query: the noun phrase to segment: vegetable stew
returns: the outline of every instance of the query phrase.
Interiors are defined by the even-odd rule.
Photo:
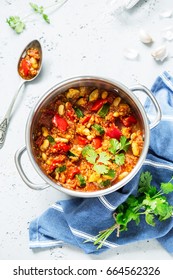
[[[37,74],[40,68],[40,54],[38,49],[36,48],[29,48],[26,53],[25,57],[22,58],[19,64],[19,72],[20,76],[24,79],[29,80],[35,77]]]
[[[143,130],[138,120],[137,116],[129,104],[114,92],[100,88],[96,88],[87,86],[80,86],[82,87],[70,88],[65,92],[58,94],[56,98],[47,106],[42,108],[38,122],[38,127],[34,134],[34,148],[38,164],[46,175],[64,187],[76,191],[88,192],[97,191],[111,186],[120,181],[130,173],[137,163],[143,149],[144,142],[143,137]]]

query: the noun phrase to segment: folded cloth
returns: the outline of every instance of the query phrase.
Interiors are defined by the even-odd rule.
[[[108,195],[96,198],[75,198],[59,201],[53,205],[38,218],[31,222],[29,230],[30,248],[42,248],[58,246],[67,243],[79,247],[86,253],[98,254],[110,248],[114,248],[120,245],[123,245],[142,240],[157,239],[168,252],[173,253],[173,217],[161,222],[157,221],[155,227],[148,225],[143,218],[137,227],[132,221],[128,226],[128,230],[120,233],[120,237],[116,237],[114,233],[104,242],[104,246],[98,250],[92,242],[83,242],[92,238],[102,230],[112,226],[114,221],[112,216],[115,209],[127,199],[129,195],[136,192],[141,172],[150,171],[153,177],[152,184],[159,187],[161,182],[168,182],[173,174],[173,78],[166,72],[157,78],[152,88],[152,92],[160,104],[163,116],[160,124],[151,130],[151,137],[149,150],[145,161],[141,169],[133,179],[121,189]],[[145,105],[147,113],[153,115],[153,105],[147,100]],[[173,193],[168,195],[169,203],[173,204]]]

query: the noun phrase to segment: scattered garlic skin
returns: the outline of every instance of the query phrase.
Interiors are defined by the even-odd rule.
[[[173,26],[171,26],[164,28],[162,31],[162,37],[168,41],[172,41],[173,39]]]
[[[151,54],[156,61],[162,61],[166,58],[168,54],[167,53],[166,46],[163,45],[157,48],[158,49],[153,50]]]
[[[149,44],[153,42],[153,40],[151,36],[146,30],[142,29],[139,31],[139,37],[141,42],[147,44]]]
[[[139,54],[135,49],[126,48],[125,50],[124,48],[124,55],[127,59],[132,60],[137,59],[137,58]]]
[[[168,18],[172,17],[173,10],[172,12],[172,10],[169,10],[165,11],[159,14],[160,16],[164,18]]]

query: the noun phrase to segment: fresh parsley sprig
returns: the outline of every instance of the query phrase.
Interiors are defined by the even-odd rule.
[[[117,231],[117,237],[119,237],[120,233],[128,230],[128,226],[131,221],[135,221],[136,225],[139,225],[141,216],[145,216],[145,220],[147,224],[154,227],[156,224],[156,220],[163,221],[169,218],[173,215],[173,205],[170,205],[165,195],[173,192],[173,183],[172,185],[173,176],[169,182],[160,184],[160,190],[157,190],[157,188],[151,184],[152,180],[152,176],[150,172],[147,171],[142,173],[140,177],[138,191],[136,196],[130,195],[126,201],[118,207],[113,215],[114,223],[112,226],[107,229],[100,231],[98,235],[94,239],[94,245],[96,245],[98,249],[104,245],[104,241],[115,231]],[[91,241],[90,239],[85,242]]]
[[[45,13],[45,10],[54,6],[55,6],[55,8],[62,6],[67,0],[59,0],[61,1],[56,1],[55,3],[51,5],[46,7],[40,6],[37,5],[37,4],[30,2],[29,4],[33,11],[33,12],[23,17],[15,16],[10,16],[10,17],[6,19],[6,21],[11,28],[18,34],[22,33],[24,30],[26,26],[27,19],[35,13],[40,14],[42,18],[45,22],[49,24],[50,22],[49,16]]]

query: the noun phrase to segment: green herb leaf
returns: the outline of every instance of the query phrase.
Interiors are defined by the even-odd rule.
[[[110,139],[110,140],[109,144],[110,142],[110,146],[108,150],[113,154],[117,154],[116,153],[120,148],[120,142],[116,139],[112,139],[114,138]]]
[[[97,161],[98,163],[102,163],[107,165],[108,164],[111,157],[108,153],[104,152],[101,152]]]
[[[44,10],[43,6],[38,6],[37,4],[33,3],[29,2],[31,3],[29,3],[32,8],[36,13],[43,14]]]
[[[122,150],[126,152],[127,152],[128,149],[130,145],[130,143],[125,136],[121,136],[120,140],[120,144],[121,146],[120,150]]]
[[[87,161],[93,164],[95,164],[96,159],[98,155],[97,154],[93,148],[92,146],[88,145],[84,147],[82,151],[82,155],[86,158]]]
[[[115,163],[120,166],[124,164],[125,160],[125,154],[123,153],[121,153],[115,156]]]
[[[145,217],[146,223],[150,225],[151,226],[155,226],[154,217],[154,215],[149,213],[147,213]]]
[[[151,176],[150,172],[146,171],[147,172],[142,173],[140,177],[138,192],[141,193],[148,192],[148,190],[149,190],[152,178],[152,174]]]
[[[171,192],[173,192],[173,184],[170,182],[166,183],[161,183],[161,188],[163,192],[163,193],[167,194]]]
[[[45,21],[49,24],[50,24],[50,20],[48,16],[49,15],[43,14],[42,16]]]
[[[107,166],[102,164],[95,164],[93,168],[98,174],[106,174],[108,171],[109,170]]]
[[[113,179],[113,177],[114,179],[116,174],[115,170],[111,169],[110,168],[106,174],[108,176]]]
[[[25,28],[25,24],[21,19],[19,16],[11,16],[6,20],[10,27],[18,34],[22,33]]]

